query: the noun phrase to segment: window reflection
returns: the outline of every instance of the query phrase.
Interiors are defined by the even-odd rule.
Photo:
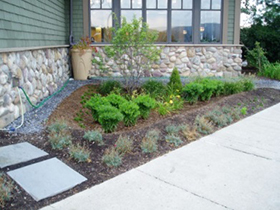
[[[181,9],[181,0],[172,0],[172,8],[175,9]]]
[[[138,8],[142,8],[142,0],[132,0],[132,8],[136,8],[134,9]]]
[[[147,0],[146,3],[147,8],[151,9],[155,9],[156,7],[156,0]]]
[[[102,3],[102,8],[112,8],[112,0],[103,0],[101,1]]]
[[[193,7],[192,3],[194,2],[191,0],[183,0],[183,9],[192,9]]]
[[[90,7],[93,8],[100,8],[100,0],[90,0]]]
[[[130,8],[130,0],[121,0],[121,8]]]
[[[167,9],[167,0],[158,0],[158,8],[161,9]]]
[[[209,0],[201,0],[201,9],[210,9],[210,5],[211,1]]]
[[[201,11],[201,19],[200,34],[200,38],[201,42],[220,42],[221,38],[221,23],[220,25],[221,19],[220,21],[221,16],[219,15],[221,15],[220,11]]]
[[[112,26],[112,17],[111,13],[113,13],[109,10],[92,10],[91,13],[91,38],[93,42],[108,42],[111,40],[112,36],[110,29]]]
[[[212,0],[212,9],[221,9],[221,0]]]
[[[167,40],[167,11],[162,11],[151,10],[147,11],[147,22],[149,26],[149,29],[153,31],[157,31],[159,34],[159,36],[157,42],[166,42]]]
[[[133,21],[134,15],[138,20],[141,16],[142,18],[142,11],[140,10],[122,10],[121,12],[121,16],[126,18],[127,22],[130,22],[128,23],[132,22],[132,19]]]
[[[171,40],[173,42],[192,42],[192,12],[190,11],[172,11],[172,24],[171,35],[172,33]]]

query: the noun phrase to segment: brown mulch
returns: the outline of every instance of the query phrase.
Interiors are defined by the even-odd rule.
[[[16,133],[12,134],[0,132],[0,146],[8,145],[20,142],[26,141],[40,148],[49,153],[48,157],[38,159],[14,166],[1,169],[0,172],[5,172],[36,162],[53,157],[56,157],[86,177],[88,180],[80,185],[72,189],[60,194],[38,202],[34,201],[20,186],[16,185],[13,195],[13,199],[7,203],[4,209],[37,209],[55,202],[100,183],[145,163],[176,148],[164,141],[159,141],[158,150],[155,154],[143,154],[139,145],[147,131],[155,128],[161,131],[162,139],[166,135],[165,126],[172,124],[185,124],[192,125],[196,116],[202,115],[218,106],[237,107],[235,106],[247,107],[247,113],[246,117],[280,102],[280,90],[268,89],[259,89],[230,96],[214,98],[207,102],[200,102],[194,105],[185,104],[183,109],[176,113],[166,116],[160,116],[157,112],[152,112],[149,120],[139,120],[136,126],[128,128],[120,125],[115,133],[103,135],[105,146],[98,146],[83,140],[84,131],[74,119],[76,112],[83,107],[80,103],[80,96],[89,88],[85,86],[77,90],[62,102],[52,114],[48,120],[47,124],[57,119],[63,119],[68,122],[72,130],[73,143],[79,143],[84,145],[91,150],[91,162],[87,163],[78,163],[71,159],[68,154],[67,149],[60,151],[52,150],[48,140],[48,134],[46,130],[40,133],[31,134],[25,135]],[[117,168],[110,168],[104,165],[101,161],[105,149],[115,144],[119,135],[128,135],[134,142],[134,148],[132,152],[124,157],[122,165]],[[98,124],[93,122],[89,114],[85,119],[86,130],[100,128]],[[182,146],[189,143],[186,139]]]

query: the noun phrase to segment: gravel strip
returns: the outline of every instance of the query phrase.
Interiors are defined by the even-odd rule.
[[[44,128],[44,123],[60,103],[73,92],[77,89],[85,85],[90,84],[96,84],[102,81],[108,80],[113,78],[94,78],[90,80],[84,81],[70,80],[65,89],[47,101],[44,105],[37,109],[31,108],[30,111],[26,112],[24,116],[24,122],[23,126],[15,131],[16,133],[31,134],[29,133],[41,132]],[[257,89],[258,88],[269,88],[280,89],[280,81],[271,80],[267,79],[257,79],[253,79]],[[6,128],[12,128],[16,127],[21,124],[21,117],[18,118]],[[186,78],[182,78],[182,83],[186,83],[194,79]],[[160,78],[157,80],[167,83],[169,80],[169,78]],[[150,79],[148,78],[144,78],[140,80],[140,84]],[[116,80],[123,81],[123,78],[114,78]],[[229,80],[227,79],[221,79],[224,80]]]

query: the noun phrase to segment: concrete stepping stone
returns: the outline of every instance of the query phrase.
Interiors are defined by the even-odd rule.
[[[24,143],[20,143],[2,147],[0,147],[0,168],[2,168],[13,165],[29,161],[38,158],[48,155],[49,154],[40,149],[34,146],[27,142],[22,142]]]
[[[87,179],[56,158],[52,158],[47,160],[8,172],[8,175],[13,179],[28,193],[37,201],[53,196],[72,188],[77,185],[87,180]]]

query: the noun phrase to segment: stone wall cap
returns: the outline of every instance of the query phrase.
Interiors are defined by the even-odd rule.
[[[1,49],[0,47],[0,53],[3,53],[18,52],[32,50],[39,50],[46,49],[61,48],[67,48],[71,46],[69,45],[54,45],[52,46],[44,46],[30,47],[14,48],[3,48]]]
[[[154,44],[157,46],[176,47],[242,47],[245,45],[237,44],[179,44],[173,43],[175,44]],[[109,46],[112,44],[105,44],[99,43],[101,44],[93,44],[90,46],[101,47]]]

